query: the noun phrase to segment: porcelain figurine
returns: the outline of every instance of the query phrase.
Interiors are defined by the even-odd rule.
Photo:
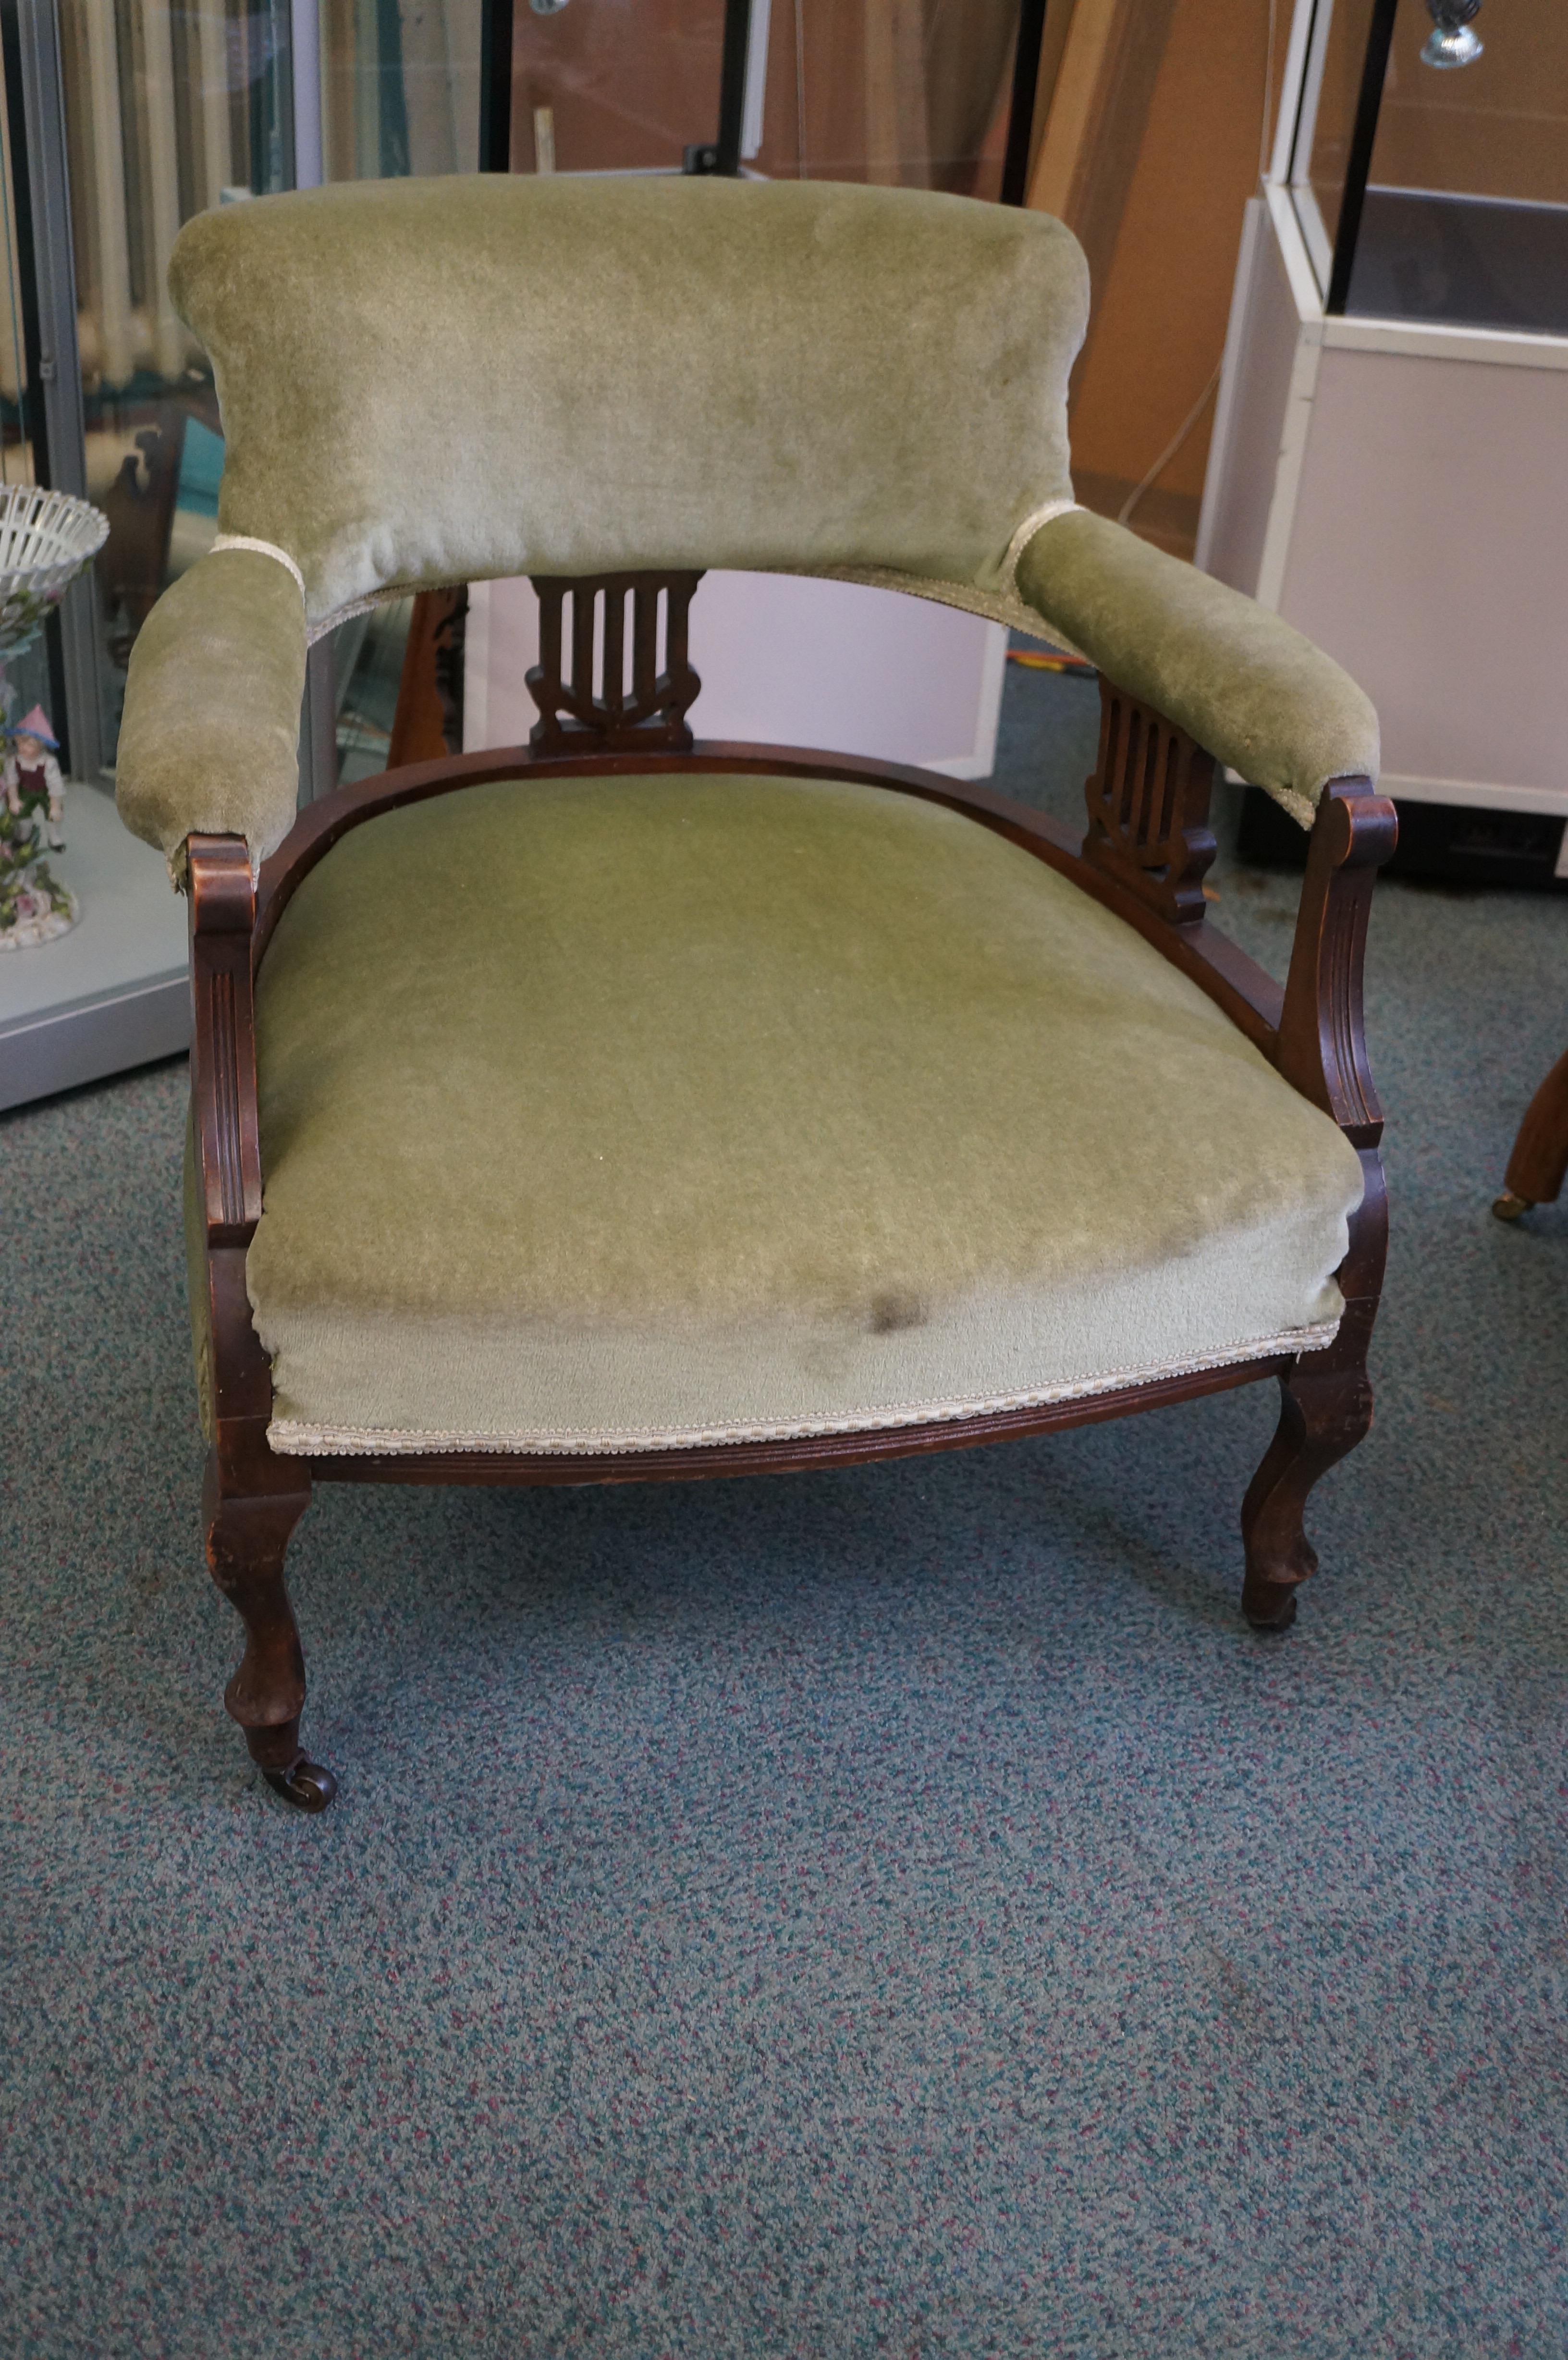
[[[0,768],[0,951],[34,947],[65,933],[76,923],[80,912],[74,896],[54,874],[43,854],[65,847],[61,828],[64,784],[58,759],[58,744],[42,707],[36,705],[6,733],[4,764]]]

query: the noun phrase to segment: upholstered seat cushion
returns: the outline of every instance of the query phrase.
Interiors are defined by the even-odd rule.
[[[1334,1278],[1361,1187],[1357,1160],[1332,1121],[1295,1094],[1214,1006],[1132,931],[1018,847],[945,807],[846,781],[671,775],[490,784],[387,814],[349,833],[304,881],[283,914],[257,979],[264,1209],[247,1263],[258,1332],[275,1361],[275,1446],[284,1450],[624,1449],[887,1425],[1094,1391],[1148,1375],[1325,1342],[1342,1306]]]

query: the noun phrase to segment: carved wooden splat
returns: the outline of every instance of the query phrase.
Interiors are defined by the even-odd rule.
[[[539,753],[689,749],[694,741],[685,717],[702,685],[688,659],[688,614],[701,572],[632,572],[578,577],[530,576],[540,606],[540,661],[526,674],[526,683],[540,712],[528,741]],[[626,687],[627,601],[631,607],[631,683]]]
[[[1097,768],[1085,783],[1089,825],[1083,855],[1093,866],[1115,877],[1171,923],[1183,925],[1202,922],[1205,906],[1202,880],[1215,856],[1215,840],[1208,824],[1214,759],[1176,725],[1102,677],[1102,727]]]

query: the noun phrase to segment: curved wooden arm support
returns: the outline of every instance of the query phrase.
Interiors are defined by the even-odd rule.
[[[1208,825],[1212,761],[1181,730],[1104,678],[1098,767],[1085,783],[1088,826],[1083,847],[1083,879],[1222,1005],[1295,1088],[1331,1116],[1358,1153],[1363,1168],[1364,1200],[1350,1224],[1349,1250],[1336,1276],[1347,1306],[1340,1338],[1327,1354],[1311,1356],[1313,1370],[1356,1375],[1368,1420],[1365,1352],[1381,1286],[1387,1236],[1386,1190],[1378,1150],[1383,1119],[1370,1075],[1364,1028],[1363,978],[1367,930],[1376,871],[1396,848],[1396,807],[1361,777],[1330,781],[1315,814],[1285,992],[1205,921],[1201,880],[1214,848]]]
[[[1282,1000],[1276,987],[1206,922],[1203,880],[1216,849],[1209,821],[1214,759],[1175,723],[1102,676],[1102,721],[1097,766],[1084,784],[1088,825],[1081,850],[1085,880],[1217,1000],[1267,1053],[1287,1080],[1334,1118],[1358,1150],[1377,1145],[1382,1117],[1369,1076],[1363,1027],[1361,968],[1375,870],[1392,854],[1397,837],[1396,808],[1364,779],[1335,780],[1325,789],[1313,826],[1288,979]]]
[[[1367,929],[1377,869],[1394,852],[1398,831],[1396,807],[1363,780],[1333,781],[1325,790],[1313,826],[1274,1062],[1287,1080],[1332,1116],[1357,1149],[1376,1148],[1382,1133],[1382,1113],[1370,1076],[1364,1031],[1363,967]]]

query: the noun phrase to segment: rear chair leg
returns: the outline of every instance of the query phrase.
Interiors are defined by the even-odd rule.
[[[1242,1609],[1254,1630],[1282,1633],[1296,1619],[1296,1588],[1314,1572],[1319,1561],[1302,1528],[1306,1500],[1316,1481],[1361,1441],[1373,1423],[1373,1398],[1365,1363],[1366,1337],[1355,1334],[1356,1306],[1348,1306],[1340,1341],[1320,1355],[1301,1355],[1280,1379],[1281,1414],[1276,1434],[1245,1498],[1240,1520],[1247,1558]],[[1376,1304],[1367,1306],[1367,1330]]]
[[[250,1754],[275,1791],[300,1810],[323,1810],[336,1794],[336,1780],[329,1770],[307,1759],[299,1744],[299,1729],[306,1686],[301,1644],[284,1580],[284,1558],[293,1529],[310,1502],[310,1489],[238,1496],[226,1489],[216,1452],[209,1456],[203,1495],[203,1528],[207,1560],[215,1583],[239,1614],[247,1635],[244,1656],[224,1693],[226,1710],[244,1730]]]
[[[1556,1202],[1568,1172],[1568,1056],[1565,1053],[1541,1085],[1525,1113],[1509,1158],[1503,1192],[1491,1207],[1499,1219],[1513,1220],[1539,1203]]]

